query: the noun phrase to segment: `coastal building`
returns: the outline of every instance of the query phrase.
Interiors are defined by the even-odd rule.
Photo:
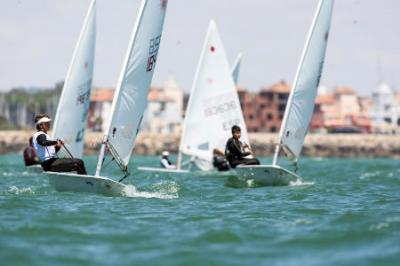
[[[148,96],[148,103],[144,113],[141,125],[141,132],[162,133],[176,133],[180,131],[182,120],[183,93],[173,77],[170,77],[165,83],[163,88],[154,87],[150,88]],[[112,103],[114,95],[114,89],[110,88],[99,88],[92,91],[89,113],[88,127],[95,131],[104,131],[108,123],[110,116]]]
[[[344,132],[396,134],[400,132],[400,93],[396,93],[387,85],[382,83],[373,91],[372,96],[360,96],[351,88],[342,86],[332,89],[323,86],[319,87],[310,128],[314,132]],[[55,88],[47,89],[15,88],[8,92],[0,93],[0,129],[34,128],[33,118],[36,113],[47,113],[54,118],[63,83],[57,83]],[[244,87],[236,87],[248,132],[279,132],[290,92],[291,86],[284,81],[280,81],[275,84],[263,87],[259,92],[251,92]],[[173,76],[166,80],[163,87],[152,87],[149,92],[148,99],[148,105],[144,113],[141,129],[142,132],[161,133],[180,133],[181,126],[189,95],[185,95]],[[88,127],[94,131],[104,131],[109,119],[114,93],[114,88],[97,88],[92,91],[89,112]]]
[[[238,93],[246,125],[249,132],[279,132],[291,87],[285,81],[282,81],[267,87],[262,88],[258,93],[252,94],[242,87],[238,87]]]
[[[372,110],[370,114],[372,121],[372,129],[374,133],[378,133],[393,134],[400,133],[400,102],[398,101],[399,97],[387,84],[381,83],[373,92],[372,96],[373,106]]]
[[[366,132],[370,132],[371,128],[370,120],[368,114],[369,107],[368,102],[368,98],[362,98],[357,95],[354,90],[348,87],[337,87],[332,93],[325,87],[320,87],[316,99],[316,105],[315,107],[313,121],[311,125],[313,131],[323,129],[332,132],[352,132],[357,133]]]
[[[269,87],[265,87],[257,94],[256,99],[256,111],[258,115],[258,119],[261,127],[260,126],[259,132],[279,132],[284,115],[285,110],[289,95],[290,94],[291,86],[284,81],[281,81]]]
[[[249,91],[242,87],[237,87],[237,90],[242,111],[245,122],[248,132],[258,132],[259,128],[259,123],[257,114],[255,106],[255,95],[249,92]]]
[[[174,77],[170,76],[165,83],[163,88],[151,88],[148,97],[148,105],[144,113],[141,129],[142,132],[161,133],[180,133],[183,114],[183,92],[177,83]]]
[[[103,132],[105,131],[106,127],[109,122],[111,111],[112,103],[114,95],[114,88],[97,88],[92,90],[90,100],[88,120],[88,127],[94,131]]]

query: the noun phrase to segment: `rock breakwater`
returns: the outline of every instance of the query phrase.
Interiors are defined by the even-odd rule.
[[[304,156],[323,157],[400,157],[400,136],[392,135],[352,134],[308,134],[305,140],[304,148],[302,152]],[[180,136],[177,134],[159,134],[143,133],[138,135],[134,153],[142,155],[158,155],[164,150],[168,150],[173,153],[177,153],[179,145]],[[0,154],[20,152],[28,145],[28,140],[34,131],[0,131]],[[274,146],[278,139],[278,134],[262,133],[251,133],[250,136],[251,145],[255,153],[259,156],[272,156],[274,151]],[[87,132],[85,142],[85,154],[94,154],[98,152],[103,135],[103,133]]]

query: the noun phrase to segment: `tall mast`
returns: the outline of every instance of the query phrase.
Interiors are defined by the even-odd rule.
[[[113,116],[117,105],[120,99],[120,93],[121,89],[126,73],[129,60],[133,49],[132,49],[136,39],[137,33],[139,27],[143,12],[147,2],[147,0],[142,0],[139,15],[135,23],[129,44],[126,56],[125,57],[122,69],[119,78],[117,87],[115,92],[111,110],[111,117],[108,122],[109,122],[106,128],[104,137],[102,143],[95,175],[98,176],[100,175],[101,169],[104,159],[105,152],[108,140],[110,130]],[[115,156],[114,154],[111,156]]]
[[[312,113],[314,105],[316,92],[322,72],[331,18],[333,4],[334,0],[320,0],[319,4],[310,29],[308,35],[306,43],[302,53],[300,63],[297,69],[292,89],[289,96],[280,130],[278,143],[276,146],[272,164],[276,166],[279,154],[282,144],[286,146],[288,151],[294,156],[296,161],[301,149],[308,126],[312,118]],[[290,116],[291,127],[288,129],[289,114],[291,114],[295,97],[296,101],[295,113],[298,113],[296,117]],[[297,124],[303,122],[299,128]],[[303,67],[306,62],[308,67]],[[288,142],[292,147],[287,146]],[[309,46],[313,45],[312,50]]]

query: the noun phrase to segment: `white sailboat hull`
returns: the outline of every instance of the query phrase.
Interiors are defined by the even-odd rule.
[[[107,196],[123,196],[124,194],[125,185],[117,182],[111,179],[104,177],[100,177],[88,175],[80,175],[72,173],[56,172],[43,172],[48,176],[50,185],[54,187],[58,191],[63,192],[67,191],[76,192],[83,192],[90,193],[99,194]]]
[[[249,143],[246,125],[244,120],[238,95],[233,79],[238,73],[238,68],[234,67],[234,73],[231,72],[223,44],[214,21],[211,21],[209,26],[194,79],[184,122],[182,126],[182,135],[179,149],[180,153],[179,158],[185,155],[193,157],[195,165],[203,171],[207,171],[213,168],[212,162],[213,150],[216,149],[225,150],[226,142],[231,136],[231,127],[236,124],[242,128],[242,142]],[[178,159],[178,165],[180,165],[180,159]]]
[[[290,171],[277,165],[250,165],[248,166],[238,166],[235,170],[238,177],[243,180],[248,181],[254,182],[259,186],[286,186],[293,182],[302,179],[293,172]]]
[[[190,171],[188,170],[180,169],[169,169],[165,168],[149,167],[139,167],[137,168],[139,171],[152,172],[169,173],[176,173],[181,174],[190,173]]]

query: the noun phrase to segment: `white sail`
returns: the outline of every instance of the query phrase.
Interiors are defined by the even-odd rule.
[[[114,98],[112,107],[110,123],[105,135],[105,142],[109,150],[120,166],[126,169],[135,143],[136,137],[142,118],[144,110],[147,104],[147,96],[155,68],[163,27],[167,4],[167,0],[143,0],[131,39]],[[103,144],[100,155],[96,175],[99,175],[105,148]]]
[[[60,138],[64,140],[68,149],[74,157],[78,158],[82,157],[84,142],[85,130],[87,123],[90,96],[92,85],[94,61],[96,30],[96,0],[93,0],[89,9],[76,46],[74,52],[65,81],[64,85],[57,109],[53,130],[53,138],[56,139]]]
[[[183,128],[182,138],[180,144],[180,152],[195,158],[195,162],[200,169],[204,170],[208,170],[212,168],[212,151],[215,147],[224,151],[227,140],[231,137],[231,128],[234,124],[240,126],[242,130],[242,140],[249,144],[247,131],[242,112],[237,92],[232,78],[232,74],[226,56],[225,51],[218,33],[215,23],[211,20],[198,66],[191,92]],[[180,159],[178,159],[178,167],[180,164]]]
[[[280,142],[287,154],[295,160],[300,154],[304,141],[305,136],[308,130],[313,114],[315,98],[317,93],[317,89],[321,77],[331,21],[332,12],[334,0],[320,0],[316,14],[309,33],[308,37],[296,75],[286,109],[280,132]],[[274,160],[274,165],[277,157],[276,152]]]
[[[236,86],[238,83],[238,81],[240,68],[242,57],[242,53],[239,53],[239,54],[236,59],[233,65],[232,70],[232,74],[233,80]]]

